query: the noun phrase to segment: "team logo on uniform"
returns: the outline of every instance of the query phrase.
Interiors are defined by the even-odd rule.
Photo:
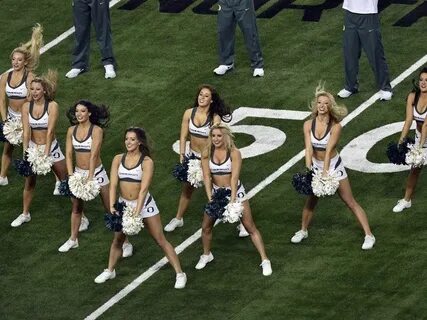
[[[153,213],[154,212],[154,208],[151,206],[147,208],[146,207],[146,211],[149,213]]]

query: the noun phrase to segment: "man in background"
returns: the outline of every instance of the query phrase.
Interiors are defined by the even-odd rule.
[[[219,0],[219,9],[217,18],[219,42],[219,51],[220,65],[212,71],[218,75],[223,75],[230,70],[234,68],[234,54],[235,34],[236,24],[238,24],[243,34],[246,46],[251,62],[254,77],[264,77],[264,66],[262,54],[260,46],[256,22],[256,18],[253,0]]]
[[[344,12],[344,28],[343,45],[345,76],[345,86],[337,95],[342,98],[348,98],[353,94],[358,92],[359,86],[358,82],[359,62],[362,47],[365,52],[370,65],[374,73],[380,96],[380,100],[391,100],[392,96],[392,89],[390,83],[388,66],[385,58],[383,45],[381,41],[380,22],[378,12],[378,0],[344,0],[343,6]]]
[[[113,53],[109,6],[109,0],[72,0],[73,13],[73,17],[75,29],[75,45],[73,55],[72,69],[66,75],[67,78],[75,78],[80,74],[88,70],[89,64],[90,41],[91,25],[93,23],[96,34],[96,39],[100,49],[102,62],[105,69],[105,79],[116,78],[115,65],[115,61]]]

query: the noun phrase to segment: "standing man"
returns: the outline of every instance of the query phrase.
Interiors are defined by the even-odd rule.
[[[73,55],[72,69],[66,75],[67,78],[75,78],[80,74],[88,70],[89,64],[90,41],[91,23],[93,23],[96,33],[96,39],[100,49],[102,61],[105,69],[105,79],[116,78],[115,67],[115,62],[112,45],[112,39],[110,23],[109,0],[72,0],[74,27],[75,25],[75,45]]]
[[[262,54],[259,42],[254,5],[252,0],[219,0],[219,9],[217,18],[219,42],[219,49],[220,65],[212,71],[217,75],[223,75],[230,70],[234,68],[234,55],[235,33],[237,23],[243,34],[244,39],[251,62],[254,77],[264,77],[264,66]]]
[[[343,6],[344,12],[344,28],[343,45],[345,76],[345,88],[338,92],[338,96],[342,98],[348,98],[353,94],[358,92],[358,83],[359,61],[362,47],[366,55],[370,65],[374,73],[377,85],[380,90],[380,100],[391,100],[392,96],[392,91],[390,83],[388,67],[384,53],[384,49],[381,41],[380,22],[378,12],[378,0],[344,0]]]

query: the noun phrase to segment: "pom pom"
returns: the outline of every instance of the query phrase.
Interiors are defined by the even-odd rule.
[[[239,221],[242,216],[243,212],[243,204],[237,201],[236,202],[230,203],[225,207],[225,210],[222,217],[222,220],[225,224],[226,222],[230,223],[234,223]]]
[[[215,190],[212,196],[212,201],[206,204],[205,207],[205,211],[208,216],[215,220],[218,219],[222,219],[223,214],[227,205],[229,201],[229,197],[231,196],[231,190],[224,188],[220,188]]]
[[[86,176],[76,172],[70,177],[68,182],[70,190],[75,197],[80,199],[84,201],[88,201],[92,200],[99,194],[100,190],[100,186],[96,180],[88,180]]]
[[[295,190],[299,193],[305,195],[313,195],[312,185],[311,187],[313,176],[313,172],[312,170],[308,170],[304,173],[297,173],[293,176],[292,180],[292,184]]]
[[[411,138],[404,138],[403,143],[399,144],[392,142],[389,143],[386,153],[388,158],[391,163],[399,165],[405,165],[407,164],[405,160],[406,156],[406,153],[409,151],[408,144],[413,144],[416,142]]]
[[[201,165],[201,161],[198,159],[191,159],[188,161],[187,180],[193,187],[197,188],[203,185],[203,174]]]
[[[58,187],[60,195],[65,196],[70,196],[74,197],[74,196],[70,190],[69,187],[68,180],[63,180],[60,182],[59,189]]]
[[[6,142],[8,141],[4,135],[3,131],[3,127],[4,123],[0,121],[0,142]]]
[[[26,177],[34,175],[34,173],[30,163],[26,160],[16,159],[18,160],[14,160],[14,164],[15,168],[19,175]]]
[[[122,229],[124,234],[129,235],[135,235],[139,233],[144,226],[142,216],[138,213],[136,213],[135,208],[131,206],[126,206],[124,209],[122,219]]]
[[[18,145],[22,143],[23,135],[23,128],[21,120],[19,118],[15,118],[9,120],[4,123],[3,128],[3,134],[10,144],[14,145]]]
[[[194,154],[188,155],[190,156],[185,155],[182,163],[176,164],[173,170],[172,174],[178,181],[183,182],[187,182],[189,161],[195,159],[196,161],[197,158]]]
[[[123,212],[126,206],[125,202],[115,201],[117,202],[113,205],[116,211],[114,214],[109,212],[104,215],[104,219],[105,225],[108,229],[115,232],[119,232],[122,231],[122,220]]]
[[[30,163],[34,173],[38,175],[45,175],[51,171],[51,168],[53,164],[53,158],[50,156],[46,156],[44,152],[45,146],[41,145],[30,146],[26,151],[27,155],[27,159]]]
[[[421,167],[424,165],[426,158],[425,151],[421,146],[412,144],[408,144],[407,146],[409,150],[406,154],[405,158],[405,162],[413,167]]]
[[[318,197],[328,196],[331,195],[335,194],[339,186],[339,181],[335,175],[333,173],[326,176],[322,176],[322,171],[319,170],[314,173],[312,181],[312,186],[313,194]]]

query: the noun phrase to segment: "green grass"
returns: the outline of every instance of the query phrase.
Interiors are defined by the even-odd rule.
[[[259,258],[249,239],[238,239],[234,226],[222,225],[214,230],[213,252],[216,260],[204,270],[195,272],[194,266],[201,252],[200,240],[179,255],[189,280],[186,290],[173,290],[174,274],[169,264],[104,314],[101,319],[422,319],[427,318],[425,245],[427,238],[425,172],[421,176],[412,209],[403,215],[392,215],[391,208],[402,195],[407,173],[369,174],[348,170],[355,197],[366,211],[378,242],[373,252],[360,251],[363,235],[353,216],[337,196],[320,201],[308,239],[299,246],[290,245],[289,238],[299,227],[304,198],[294,192],[290,183],[293,174],[303,168],[302,160],[250,200],[255,222],[262,233],[274,272],[270,278],[261,277]],[[155,175],[151,191],[161,211],[164,224],[174,216],[181,187],[171,176],[171,169],[178,160],[171,147],[178,138],[183,111],[192,105],[199,83],[212,83],[232,107],[247,106],[307,111],[307,104],[319,79],[327,80],[327,89],[337,93],[343,81],[341,40],[342,12],[340,8],[324,11],[319,23],[302,21],[302,11],[286,10],[271,19],[257,19],[265,63],[266,77],[253,80],[241,34],[237,31],[236,70],[224,77],[213,77],[212,70],[217,65],[216,16],[194,14],[191,10],[199,1],[179,15],[158,13],[158,1],[149,0],[133,12],[111,9],[115,53],[119,66],[117,79],[104,81],[97,46],[93,40],[90,72],[69,81],[64,76],[70,66],[73,38],[68,39],[42,55],[39,72],[55,67],[60,73],[57,101],[62,112],[57,132],[62,147],[68,123],[64,113],[77,99],[85,98],[110,106],[113,121],[106,131],[102,154],[104,165],[108,168],[114,155],[122,151],[122,131],[131,124],[145,127],[154,143]],[[10,223],[21,210],[23,180],[11,170],[9,187],[1,188],[0,207],[0,319],[83,319],[164,255],[145,231],[131,240],[135,247],[135,255],[117,265],[118,278],[103,285],[94,285],[93,278],[105,268],[112,234],[103,226],[103,208],[98,200],[88,203],[85,209],[91,222],[90,229],[80,236],[80,248],[63,255],[56,250],[68,236],[71,205],[67,199],[51,196],[54,180],[52,176],[40,177],[31,211],[33,220],[18,229],[11,228]],[[28,39],[33,22],[41,22],[45,29],[45,43],[72,26],[71,7],[59,1],[46,0],[38,3],[4,0],[0,2],[0,18],[3,22],[0,40],[0,71],[10,68],[9,52],[19,43]],[[424,40],[427,23],[425,17],[409,28],[392,27],[394,23],[417,5],[392,5],[381,14],[383,42],[393,79],[425,54]],[[303,148],[302,121],[248,118],[240,123],[271,126],[286,132],[286,143],[272,152],[245,160],[241,176],[246,189],[250,190]],[[367,131],[388,123],[403,120],[406,95],[410,88],[413,75],[399,85],[391,102],[375,104],[344,128],[340,147]],[[205,196],[202,190],[195,193],[183,228],[166,236],[173,245],[178,245],[200,227]],[[361,92],[345,101],[350,112],[376,92],[373,76],[366,59],[362,55],[360,76]],[[385,162],[386,139],[374,147],[367,156],[372,161]],[[242,147],[252,142],[252,137],[238,133],[237,144]],[[317,4],[321,1],[299,1],[300,4]],[[259,11],[269,8],[268,2]]]

